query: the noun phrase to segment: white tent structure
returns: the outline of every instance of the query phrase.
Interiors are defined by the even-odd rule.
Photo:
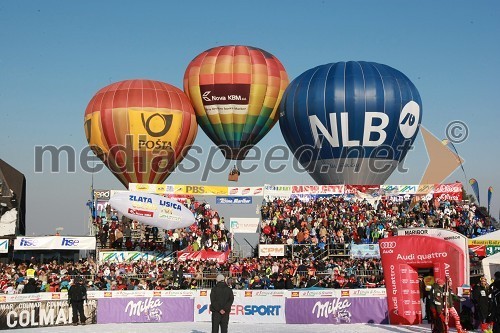
[[[495,272],[500,271],[500,252],[488,257],[487,257],[482,260],[482,265],[485,277],[487,278],[488,283],[490,283],[491,279],[492,279]]]
[[[490,282],[493,276],[496,271],[500,271],[500,253],[497,253],[491,256],[485,257],[482,261],[482,265],[484,274],[487,279],[488,283]],[[496,230],[498,231],[491,232],[472,239],[472,241],[500,241],[500,230]]]

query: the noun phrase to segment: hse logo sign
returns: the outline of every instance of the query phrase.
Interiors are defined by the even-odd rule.
[[[26,238],[21,238],[20,242],[20,246],[23,247],[36,247],[38,244],[36,239]]]
[[[61,243],[62,246],[65,247],[74,247],[78,246],[79,242],[79,240],[78,239],[74,239],[63,237]]]

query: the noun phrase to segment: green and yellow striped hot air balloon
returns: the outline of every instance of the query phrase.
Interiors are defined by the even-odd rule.
[[[289,83],[288,76],[281,62],[273,55],[261,49],[249,46],[234,45],[215,47],[199,54],[187,67],[184,77],[184,91],[190,99],[196,112],[197,120],[203,130],[207,135],[222,151],[226,159],[237,160],[244,159],[249,149],[263,138],[278,120],[279,116],[277,109],[285,89]]]

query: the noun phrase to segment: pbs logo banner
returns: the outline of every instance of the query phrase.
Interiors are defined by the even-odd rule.
[[[255,323],[286,323],[285,310],[285,297],[258,297],[247,291],[234,291],[235,296],[230,315],[230,322]],[[211,313],[209,309],[210,305],[210,291],[203,291],[204,296],[196,296],[194,306],[194,319],[196,322],[211,321]]]

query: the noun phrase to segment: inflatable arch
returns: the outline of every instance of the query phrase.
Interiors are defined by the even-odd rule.
[[[410,235],[390,237],[379,241],[383,269],[386,288],[390,323],[395,324],[411,325],[421,323],[422,317],[420,302],[420,296],[418,276],[418,269],[425,268],[433,268],[434,278],[444,278],[449,275],[453,281],[452,286],[455,293],[457,292],[457,287],[463,285],[465,281],[464,270],[466,263],[466,253],[458,246],[448,241],[434,237]]]

